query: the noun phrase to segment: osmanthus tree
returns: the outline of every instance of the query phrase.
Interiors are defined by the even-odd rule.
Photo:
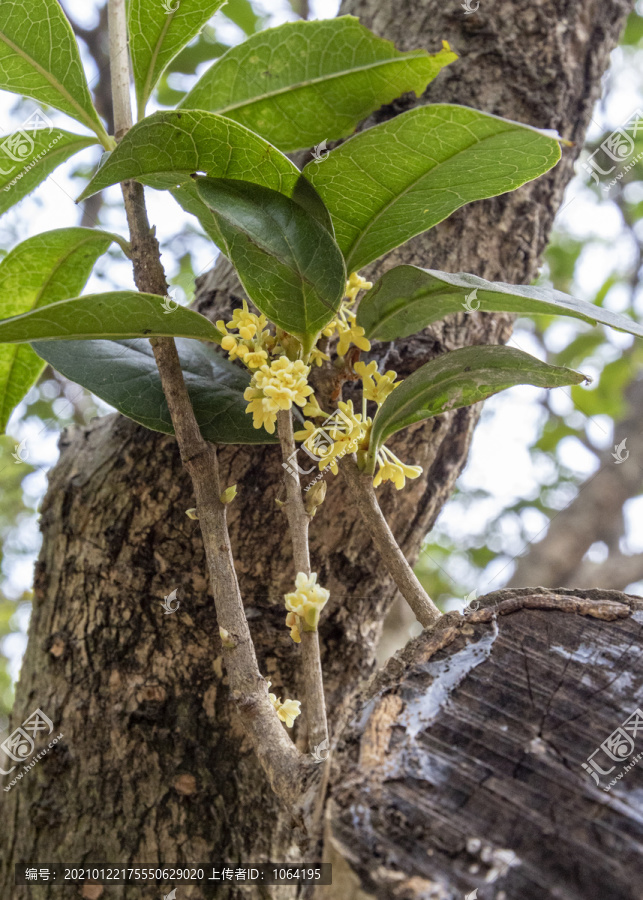
[[[6,202],[17,202],[65,158],[94,139],[106,153],[80,199],[120,183],[129,235],[79,228],[46,231],[13,249],[0,264],[2,291],[0,331],[2,425],[48,363],[147,429],[136,431],[138,446],[154,446],[154,431],[174,436],[197,502],[178,510],[181,529],[197,521],[203,547],[193,552],[204,555],[216,615],[191,623],[189,643],[173,618],[175,648],[164,661],[149,657],[139,629],[104,607],[85,636],[51,619],[44,642],[33,641],[34,628],[53,613],[38,594],[25,670],[35,672],[35,654],[42,653],[72,691],[76,712],[20,687],[18,708],[34,703],[59,724],[67,748],[54,764],[68,785],[84,751],[74,738],[83,717],[97,717],[76,695],[76,665],[95,673],[93,642],[107,640],[98,668],[109,672],[110,777],[84,772],[79,807],[110,810],[81,853],[137,859],[152,846],[132,832],[148,828],[142,807],[162,806],[170,789],[172,807],[154,841],[159,860],[172,848],[186,858],[218,852],[231,860],[260,845],[246,837],[215,837],[243,807],[215,780],[208,787],[216,801],[181,807],[180,802],[200,795],[221,750],[181,712],[185,691],[169,692],[168,669],[181,661],[212,734],[225,725],[224,741],[241,742],[245,761],[230,770],[242,786],[251,772],[263,814],[279,809],[279,835],[264,823],[263,857],[314,851],[320,837],[332,749],[349,719],[357,688],[323,690],[328,651],[322,655],[319,639],[344,562],[314,561],[329,483],[342,482],[346,505],[359,512],[361,538],[377,549],[367,564],[387,574],[426,629],[439,629],[440,613],[418,581],[376,497],[388,481],[400,492],[423,480],[422,422],[446,422],[496,392],[521,383],[549,388],[583,383],[584,375],[470,333],[466,342],[448,339],[448,318],[482,308],[488,313],[561,314],[643,335],[638,323],[558,292],[404,264],[401,248],[472,202],[505,195],[550,172],[561,158],[561,140],[549,121],[544,130],[451,102],[414,106],[354,134],[359,124],[383,106],[423,92],[443,68],[461,65],[447,41],[434,56],[423,49],[400,50],[350,15],[327,21],[289,23],[250,38],[218,59],[174,110],[146,115],[147,104],[164,69],[219,8],[222,2],[109,0],[109,38],[115,133],[108,136],[92,102],[73,34],[57,0],[4,0],[0,8],[0,88],[29,96],[74,118],[96,137],[63,133],[64,153],[7,181]],[[168,192],[194,217],[231,264],[228,274],[236,302],[224,317],[179,307],[170,300],[160,252],[146,209],[144,186]],[[124,776],[135,742],[121,755],[116,720],[124,716],[135,729],[184,730],[200,775],[186,757],[159,760],[139,797],[123,797],[124,783],[106,799],[105,788]],[[261,595],[244,591],[244,546],[253,554],[260,522],[277,534],[290,570],[264,577]],[[131,259],[137,290],[81,295],[95,262],[115,241]],[[165,546],[150,531],[145,560],[131,551],[117,513],[105,536],[119,545],[108,580],[117,587],[122,568],[148,570],[152,559],[170,579]],[[279,494],[268,492],[252,463],[234,480],[230,459],[251,461],[257,448],[281,445]],[[340,659],[356,641],[355,629],[375,626],[352,618],[358,591],[336,615],[326,643]],[[420,361],[415,335],[437,325],[445,337],[439,351]],[[62,546],[41,558],[39,579],[74,561]],[[607,31],[585,55],[603,60],[616,33]],[[33,131],[34,152],[49,149],[51,127]],[[315,145],[314,157],[301,169],[286,155]],[[253,512],[228,527],[236,506],[251,495]],[[303,459],[325,474],[303,488]],[[29,790],[46,790],[54,769],[46,765]],[[54,812],[46,828],[65,829],[65,822]],[[286,682],[279,658],[288,656],[292,682]],[[221,705],[232,702],[237,716],[218,716]],[[204,578],[192,570],[192,587],[204,592]],[[60,859],[79,845],[59,841]],[[16,152],[23,140],[18,133],[5,144]],[[135,756],[152,753],[147,735]],[[7,865],[25,855],[5,850]],[[136,96],[136,123],[131,108],[131,82]],[[154,490],[144,466],[138,476]],[[378,268],[383,257],[401,264]],[[93,542],[93,526],[81,539]]]

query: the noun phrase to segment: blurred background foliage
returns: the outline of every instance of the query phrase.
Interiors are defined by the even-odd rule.
[[[519,320],[512,343],[555,364],[573,366],[595,377],[592,390],[544,392],[526,389],[493,398],[485,407],[467,468],[424,549],[416,571],[442,609],[461,608],[467,598],[501,587],[519,576],[518,558],[527,558],[535,546],[545,548],[551,520],[570,509],[603,466],[616,464],[610,457],[615,429],[630,413],[624,394],[639,372],[643,346],[614,331],[542,318],[538,322]],[[62,428],[87,424],[94,416],[109,413],[107,406],[49,369],[12,417],[7,436],[0,439],[0,732],[4,729],[26,640],[33,566],[40,544],[36,515],[46,488],[46,472],[57,459],[56,443]],[[621,167],[634,163],[615,185],[606,190],[607,178],[597,184],[581,166],[563,201],[540,281],[609,308],[641,318],[643,302],[639,285],[643,247],[643,123],[635,148]],[[156,109],[175,105],[209,64],[231,46],[262,29],[288,19],[335,15],[337,0],[320,0],[311,8],[306,0],[275,3],[229,0],[226,6],[172,63],[155,93]],[[613,130],[630,119],[643,104],[643,7],[641,3],[631,17],[614,59],[582,156],[585,160]],[[175,299],[190,302],[196,276],[211,267],[217,252],[194,224],[163,196],[153,194],[150,201]],[[102,0],[60,0],[77,33],[99,110],[110,121],[105,7]],[[597,568],[615,556],[628,559],[630,581],[617,587],[643,588],[643,537],[635,527],[643,507],[641,472],[630,481],[627,500],[611,531],[614,541],[591,541],[583,557]],[[0,220],[0,257],[31,234],[61,225],[56,208],[57,196],[44,186]],[[63,224],[123,229],[119,192],[112,189],[90,200]],[[132,286],[128,263],[115,249],[101,259],[89,286],[93,290]],[[73,198],[101,155],[91,150],[71,162],[57,188]],[[405,641],[414,625],[400,606],[391,613],[383,657]],[[26,117],[21,99],[4,94],[3,134],[15,130]],[[548,584],[546,564],[539,583]],[[632,433],[630,446],[642,437]]]

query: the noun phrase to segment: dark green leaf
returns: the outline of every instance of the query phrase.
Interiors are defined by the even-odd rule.
[[[540,314],[569,316],[594,324],[600,323],[639,336],[643,336],[643,326],[628,318],[550,288],[535,286],[522,286],[488,281],[473,275],[461,273],[454,274],[408,266],[399,266],[388,271],[364,298],[359,307],[357,323],[365,328],[367,339],[388,341],[409,336],[452,313],[476,310],[491,312],[508,312],[526,315]]]
[[[58,302],[22,315],[0,321],[0,343],[29,343],[35,341],[114,339],[160,336],[177,336],[219,342],[222,336],[210,321],[199,313],[183,307],[176,307],[171,300],[158,295],[128,291],[119,291],[88,295]]]
[[[197,178],[197,189],[201,198],[214,213],[224,241],[223,250],[235,266],[249,298],[268,318],[286,331],[299,337],[316,335],[334,317],[344,294],[346,277],[342,255],[330,233],[298,203],[276,191],[243,181],[224,179]]]
[[[371,113],[406,92],[413,92],[419,97],[442,68],[458,57],[446,47],[432,57],[424,49],[400,53],[391,42],[375,36],[351,15],[323,21],[291,22],[263,31],[230,50],[215,62],[183,100],[181,106],[186,109],[202,109],[218,113],[240,122],[285,151],[307,148],[324,140],[338,139],[352,133],[357,125]]]
[[[510,191],[548,171],[560,158],[559,144],[555,138],[538,130],[464,107],[448,105],[435,105],[416,108],[359,134],[332,151],[323,163],[309,162],[304,171],[330,211],[335,227],[338,244],[344,254],[348,271],[353,272],[443,220],[464,204]]]
[[[318,193],[303,174],[302,174],[296,183],[295,188],[292,194],[292,199],[301,206],[327,230],[334,238],[334,228],[330,214]]]
[[[415,371],[390,394],[375,416],[369,449],[369,470],[373,472],[378,448],[394,433],[413,424],[446,411],[472,405],[500,391],[519,384],[528,384],[543,388],[547,388],[580,383],[586,379],[584,375],[565,368],[551,366],[517,349],[492,344],[459,349],[437,357]]]
[[[18,245],[0,262],[0,318],[19,316],[30,311],[74,296],[82,291],[96,261],[118,237],[102,231],[83,228],[67,228],[39,234]],[[4,345],[0,346],[0,431],[4,431],[11,412],[36,381],[43,368],[42,362],[28,346]]]
[[[50,342],[33,344],[37,353],[66,377],[86,388],[128,417],[150,429],[168,434],[174,434],[151,345],[145,340],[126,341]],[[212,347],[198,342],[178,338],[176,343],[189,395],[203,436],[212,443],[233,444],[264,444],[277,442],[278,438],[261,429],[253,429],[252,416],[245,412],[246,402],[242,397],[250,379],[249,373],[232,364]]]

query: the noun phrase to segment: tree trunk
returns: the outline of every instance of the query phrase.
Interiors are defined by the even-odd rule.
[[[13,887],[13,865],[18,862],[178,864],[208,859],[236,863],[320,858],[314,843],[303,851],[294,841],[292,823],[276,801],[231,712],[198,525],[184,514],[195,503],[173,439],[149,432],[114,415],[64,435],[42,511],[43,548],[37,565],[33,615],[11,728],[39,707],[65,737],[8,793],[2,793],[1,896],[42,900],[61,896],[54,887]],[[342,7],[403,48],[423,46],[434,52],[445,38],[462,57],[429,88],[427,101],[456,102],[560,132],[579,146],[609,58],[631,5],[630,0],[519,0],[482,0],[479,13],[466,17],[456,2],[447,8],[438,0],[359,0]],[[331,478],[327,498],[311,525],[312,566],[332,595],[321,627],[326,693],[334,744],[352,713],[358,690],[373,669],[375,647],[394,592],[353,509],[347,505],[341,480]],[[220,452],[223,483],[240,485],[229,519],[237,569],[262,671],[280,696],[300,697],[300,660],[284,624],[283,592],[291,588],[294,576],[285,519],[274,502],[284,493],[278,448],[226,447]],[[385,265],[407,262],[524,284],[533,279],[566,183],[572,174],[573,150],[552,173],[512,194],[474,204],[387,258]],[[379,495],[393,530],[411,560],[450,494],[464,464],[480,407],[445,414],[405,433],[395,447],[401,458],[424,466],[424,475],[398,494],[387,488]],[[419,338],[386,347],[386,365],[404,375],[448,348],[507,340],[511,317],[461,313],[426,330]],[[241,297],[238,286],[225,264],[200,280],[199,308],[217,318]],[[181,898],[268,897],[266,891],[210,887],[179,889]],[[161,888],[109,887],[104,897],[157,899]],[[181,605],[176,613],[166,616],[160,603],[175,588]],[[413,103],[408,98],[380,112],[373,120],[396,114]],[[294,888],[279,888],[269,896],[295,897]],[[331,783],[330,794],[342,801],[344,787]]]

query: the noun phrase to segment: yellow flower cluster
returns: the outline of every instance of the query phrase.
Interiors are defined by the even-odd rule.
[[[419,477],[422,473],[422,467],[407,465],[397,458],[387,447],[382,447],[378,453],[377,460],[379,468],[374,477],[373,486],[377,487],[381,484],[387,481],[393,482],[397,490],[404,489],[406,482],[406,478],[413,479]]]
[[[296,717],[300,715],[301,711],[301,702],[295,700],[287,699],[282,703],[280,698],[277,698],[275,694],[269,693],[269,698],[272,704],[275,709],[280,720],[285,723],[288,728],[292,728]],[[269,680],[267,683],[269,689],[272,686]]]
[[[361,377],[363,384],[363,395],[366,400],[370,400],[376,402],[379,407],[390,394],[401,382],[395,382],[397,375],[394,371],[390,370],[383,374],[379,373],[376,361],[371,361],[368,365],[360,360],[354,366],[355,372]]]
[[[351,311],[360,290],[368,290],[372,287],[372,283],[367,281],[354,272],[350,276],[346,284],[345,298],[341,305],[336,317],[322,332],[324,336],[330,337],[337,333],[339,339],[336,350],[338,356],[344,357],[352,343],[364,352],[370,350],[370,342],[364,337],[365,329],[356,325],[356,314]]]
[[[269,433],[274,433],[277,414],[278,410],[289,410],[294,403],[304,408],[307,398],[313,393],[313,389],[306,382],[311,369],[300,360],[292,361],[285,357],[280,357],[269,364],[263,364],[253,375],[250,385],[244,392],[244,398],[249,402],[245,412],[253,413],[253,426],[258,429],[264,426]]]
[[[302,626],[305,631],[316,631],[321,611],[329,599],[329,591],[317,585],[317,574],[313,573],[309,576],[300,571],[296,577],[296,590],[285,595],[285,605],[288,612],[286,619],[286,624],[291,630],[291,637],[298,644],[301,640],[301,633]]]
[[[249,369],[256,369],[268,362],[268,354],[277,341],[267,328],[267,319],[263,314],[258,316],[249,311],[247,302],[244,298],[242,308],[233,311],[233,319],[226,324],[223,320],[216,321],[216,327],[224,336],[221,343],[222,348],[228,352],[230,359],[240,358]],[[238,336],[229,333],[227,329],[233,329],[238,332]]]
[[[278,410],[290,410],[294,404],[300,406],[309,418],[295,436],[318,461],[320,469],[330,468],[334,475],[338,473],[337,461],[346,455],[368,445],[372,423],[367,414],[367,401],[374,401],[379,407],[399,384],[393,371],[379,373],[376,361],[355,363],[354,369],[363,382],[361,414],[355,413],[352,401],[340,401],[336,412],[331,417],[321,409],[308,380],[312,366],[329,360],[329,356],[316,347],[311,351],[308,365],[301,360],[291,360],[284,354],[270,360],[270,354],[283,354],[284,350],[270,330],[265,316],[252,314],[245,299],[242,308],[234,310],[231,322],[217,321],[217,327],[223,335],[222,346],[232,359],[239,358],[253,371],[251,382],[243,394],[248,404],[246,411],[253,414],[253,426],[274,434]],[[339,357],[345,356],[352,344],[364,351],[371,350],[364,329],[356,324],[356,313],[352,311],[360,291],[372,289],[372,284],[353,272],[346,283],[345,296],[336,317],[322,332],[326,337],[338,336],[336,352]],[[321,609],[328,598],[328,592],[316,585],[316,575],[307,576],[300,572],[297,577],[297,591],[286,596],[287,622],[294,640],[300,641],[300,627],[316,627]],[[407,479],[417,478],[422,472],[421,467],[404,464],[385,446],[377,454],[378,469],[373,480],[374,488],[387,481],[393,482],[398,490],[404,487]],[[320,428],[310,419],[325,418]],[[228,329],[234,329],[238,334],[231,334]]]
[[[376,362],[365,363],[360,361],[353,366],[363,383],[363,408],[361,414],[355,412],[352,401],[339,401],[337,411],[329,417],[319,426],[309,419],[327,416],[319,406],[313,394],[304,407],[304,413],[310,417],[304,424],[304,428],[294,434],[295,439],[302,442],[308,453],[318,459],[320,470],[330,469],[336,475],[338,471],[338,461],[348,453],[367,449],[373,420],[368,417],[366,403],[370,400],[381,406],[386,399],[401,382],[396,381],[397,375],[392,369],[383,374],[379,373]],[[422,467],[405,464],[386,447],[382,447],[377,456],[378,469],[373,480],[374,487],[391,480],[399,491],[405,487],[406,479],[416,479],[422,472]],[[290,628],[295,620],[291,619],[288,623]]]
[[[295,433],[295,439],[303,442],[308,452],[318,458],[320,469],[330,467],[334,474],[338,473],[337,460],[350,452],[354,452],[366,439],[372,420],[354,412],[353,404],[350,400],[338,402],[338,410],[333,416],[326,420],[320,428],[310,421],[304,422],[304,429]]]

